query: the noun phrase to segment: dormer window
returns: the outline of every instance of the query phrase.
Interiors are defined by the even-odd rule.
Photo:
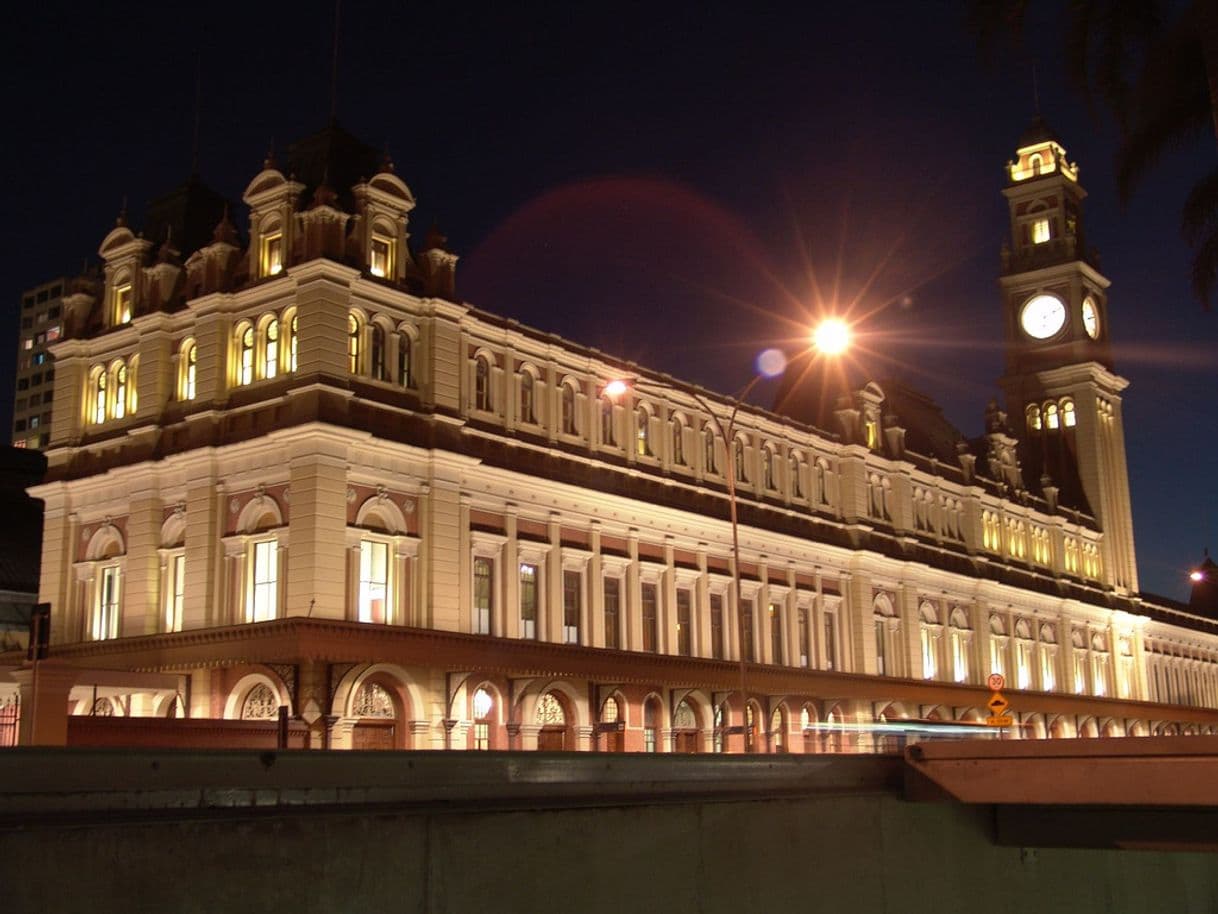
[[[1034,221],[1031,226],[1031,239],[1033,244],[1041,244],[1049,241],[1051,237],[1050,222],[1048,218],[1042,218]]]
[[[1044,423],[1046,428],[1050,430],[1055,430],[1059,428],[1059,419],[1058,408],[1056,404],[1050,403],[1045,406],[1044,415]]]
[[[283,270],[284,265],[283,250],[283,235],[281,231],[274,231],[264,235],[261,244],[261,267],[263,276],[274,276],[280,274]]]
[[[879,441],[879,434],[878,423],[874,420],[867,420],[865,423],[865,441],[867,448],[874,450],[878,447]]]
[[[381,278],[389,278],[392,274],[392,241],[389,237],[381,235],[374,235],[371,242],[369,268],[372,275]]]
[[[123,283],[116,286],[114,290],[114,325],[120,325],[129,323],[132,316],[132,283]]]

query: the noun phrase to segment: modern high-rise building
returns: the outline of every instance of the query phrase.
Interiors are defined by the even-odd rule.
[[[30,289],[23,294],[20,310],[12,434],[12,443],[15,447],[37,449],[45,447],[49,440],[53,410],[54,364],[48,347],[60,339],[63,333],[63,298],[68,292],[70,280],[60,277]]]
[[[413,250],[407,240],[414,195],[388,161],[334,125],[292,149],[286,168],[269,158],[244,191],[250,234],[243,244],[227,213],[185,262],[120,221],[101,243],[104,284],[63,296],[47,481],[31,491],[46,503],[40,598],[52,605],[52,657],[43,663],[42,738],[79,743],[250,745],[269,736],[282,709],[294,743],[320,747],[533,748],[670,751],[818,751],[859,746],[906,727],[986,729],[986,720],[1009,702],[1007,734],[1031,738],[1218,731],[1218,621],[1138,592],[1120,405],[1127,383],[1116,374],[1107,340],[1121,310],[1084,239],[1083,192],[1062,143],[1038,121],[1018,144],[1005,191],[1012,218],[1003,256],[1001,308],[1007,329],[1006,408],[990,403],[980,436],[962,436],[927,398],[897,383],[874,383],[831,397],[792,380],[775,412],[737,403],[458,300],[455,257],[435,235]],[[9,653],[10,691],[31,692],[33,674]],[[606,389],[629,373],[629,390]]]

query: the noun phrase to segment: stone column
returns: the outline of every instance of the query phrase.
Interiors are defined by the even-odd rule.
[[[288,457],[291,499],[288,529],[294,560],[286,577],[285,614],[323,619],[343,619],[347,618],[345,550],[346,542],[346,522],[347,456],[345,443],[322,436],[312,436],[309,441],[294,445]]]
[[[222,573],[224,522],[227,510],[225,488],[216,478],[213,467],[207,467],[188,481],[186,491],[185,569],[185,587],[183,601],[183,630],[202,628],[229,623],[224,611],[228,608],[223,596],[226,577]]]
[[[599,521],[594,520],[591,525],[590,542],[591,556],[587,565],[586,588],[587,599],[582,604],[581,632],[586,632],[584,643],[592,646],[605,647],[604,606],[604,575],[601,551],[601,534]]]

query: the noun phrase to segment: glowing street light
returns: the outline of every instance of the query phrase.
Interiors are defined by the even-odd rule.
[[[816,327],[812,335],[812,343],[816,350],[825,355],[836,356],[845,352],[849,347],[851,340],[850,326],[843,320],[839,318],[827,318]]]
[[[1200,570],[1193,570],[1189,575],[1190,580],[1195,583],[1203,580],[1205,576]]]

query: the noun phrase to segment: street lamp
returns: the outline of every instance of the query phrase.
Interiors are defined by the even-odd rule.
[[[747,663],[745,652],[745,631],[742,604],[738,514],[736,450],[734,436],[739,409],[758,383],[781,374],[786,366],[786,357],[778,349],[767,349],[757,359],[758,371],[743,389],[733,397],[732,408],[725,422],[701,393],[694,390],[684,390],[710,418],[724,443],[726,455],[726,480],[732,541],[732,584],[736,618],[739,661],[739,689],[742,703],[741,714],[742,749],[748,750],[748,694],[746,689]],[[849,347],[850,335],[848,326],[842,319],[830,318],[822,322],[812,334],[813,347],[826,356],[840,356]],[[637,379],[618,378],[610,381],[603,387],[603,393],[615,400],[639,385]],[[753,651],[759,633],[753,625]]]

